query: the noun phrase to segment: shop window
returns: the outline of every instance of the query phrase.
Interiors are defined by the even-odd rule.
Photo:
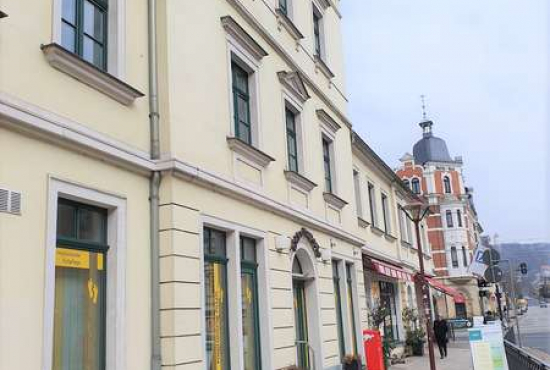
[[[467,312],[465,303],[455,303],[455,307],[456,317],[460,319],[467,319]]]
[[[396,293],[395,287],[393,283],[382,281],[379,282],[380,288],[380,305],[386,309],[386,315],[383,324],[384,337],[387,339],[396,340],[398,339],[397,318]]]
[[[339,348],[340,360],[346,355],[345,350],[344,333],[343,326],[342,303],[342,299],[340,285],[340,275],[338,269],[338,261],[334,260],[332,261],[333,283],[336,313],[337,317],[337,326],[338,334]]]
[[[229,356],[227,344],[229,342],[228,338],[227,276],[226,233],[209,228],[205,228],[203,233],[204,239],[204,268],[205,302],[206,336],[206,369],[229,370]]]
[[[57,240],[55,262],[54,344],[53,349],[53,370],[83,369],[92,370],[104,370],[106,361],[105,351],[106,319],[106,279],[107,271],[106,258],[109,247],[107,243],[107,211],[102,209],[66,200],[60,199],[58,204],[57,225]]]
[[[258,293],[257,270],[258,269],[257,258],[256,239],[242,237],[240,238],[241,260],[241,277],[242,299],[242,320],[243,342],[243,348],[244,370],[261,370],[261,351],[259,321]]]
[[[346,273],[347,295],[347,300],[349,324],[349,328],[351,332],[352,346],[352,354],[356,355],[357,353],[358,344],[356,332],[355,312],[354,308],[353,285],[353,279],[352,274],[353,264],[346,264]]]

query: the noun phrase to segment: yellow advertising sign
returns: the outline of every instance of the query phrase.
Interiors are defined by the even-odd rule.
[[[99,253],[98,254],[80,250],[72,249],[60,248],[56,248],[56,261],[55,265],[59,267],[86,269],[90,269],[90,257],[93,260],[97,259],[97,270],[103,270],[103,255]]]

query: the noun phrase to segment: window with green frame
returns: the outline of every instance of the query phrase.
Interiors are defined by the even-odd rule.
[[[258,292],[257,269],[258,269],[257,258],[256,240],[251,238],[241,236],[240,240],[241,262],[242,312],[243,350],[244,370],[261,370],[261,348],[259,319]]]
[[[225,232],[216,230],[209,228],[204,228],[203,233],[204,259],[205,305],[206,335],[206,369],[229,370],[230,366],[229,359],[229,352],[227,290],[227,268],[226,245],[226,236]]]
[[[322,56],[322,52],[321,31],[321,27],[322,17],[317,10],[318,9],[314,9],[313,12],[313,17],[314,39],[314,50],[315,56],[319,57],[320,59]]]
[[[332,166],[331,154],[330,150],[331,142],[327,139],[323,137],[322,141],[323,159],[324,167],[325,187],[325,191],[331,194],[333,189],[332,183],[331,164]]]
[[[57,214],[57,241],[55,263],[54,341],[52,370],[71,370],[76,369],[105,370],[106,296],[107,253],[109,249],[107,242],[107,210],[63,199],[59,199]]]
[[[232,62],[231,66],[232,74],[232,85],[234,113],[234,121],[235,137],[245,142],[250,145],[252,145],[252,128],[250,110],[251,99],[249,89],[249,73],[235,62]]]
[[[296,114],[292,110],[285,106],[286,130],[287,141],[288,159],[288,170],[290,171],[299,172],[298,155],[297,133],[296,126]]]
[[[345,356],[345,347],[343,326],[342,303],[341,291],[340,286],[340,277],[338,269],[338,261],[334,260],[332,261],[333,283],[334,293],[336,314],[337,318],[337,324],[338,336],[339,348],[340,360]]]
[[[352,344],[352,352],[355,356],[357,354],[358,344],[356,332],[356,326],[354,305],[353,292],[352,287],[353,289],[352,272],[352,264],[346,264],[346,275],[348,306],[348,310],[349,326],[351,334]]]
[[[106,70],[107,66],[107,28],[108,0],[62,0],[61,39],[61,43],[64,48],[78,55],[85,60],[91,63],[100,69]]]
[[[288,0],[279,0],[279,10],[284,14],[287,16],[288,16]]]

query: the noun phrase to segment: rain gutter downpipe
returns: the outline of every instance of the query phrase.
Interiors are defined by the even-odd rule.
[[[159,227],[160,223],[159,218],[159,205],[160,201],[159,197],[160,183],[161,178],[160,171],[155,170],[151,172],[150,183],[150,236],[151,280],[151,370],[161,370],[162,363],[161,358],[160,315],[160,294]],[[149,87],[149,111],[150,133],[150,154],[153,161],[160,159],[159,111],[158,88],[157,45],[157,24],[156,20],[157,14],[156,10],[157,6],[156,0],[148,0],[148,49],[149,63],[148,67]]]

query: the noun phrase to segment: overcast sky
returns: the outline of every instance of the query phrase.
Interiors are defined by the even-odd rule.
[[[348,95],[350,100],[349,113],[355,128],[391,167],[398,166],[398,160],[422,135],[417,124],[421,118],[420,94],[427,95],[428,116],[435,122],[434,134],[445,139],[452,156],[463,155],[466,183],[474,188],[476,204],[482,224],[488,234],[498,233],[503,241],[520,241],[530,239],[550,239],[548,181],[548,124],[550,75],[548,71],[550,33],[547,0],[342,0],[342,7]]]

